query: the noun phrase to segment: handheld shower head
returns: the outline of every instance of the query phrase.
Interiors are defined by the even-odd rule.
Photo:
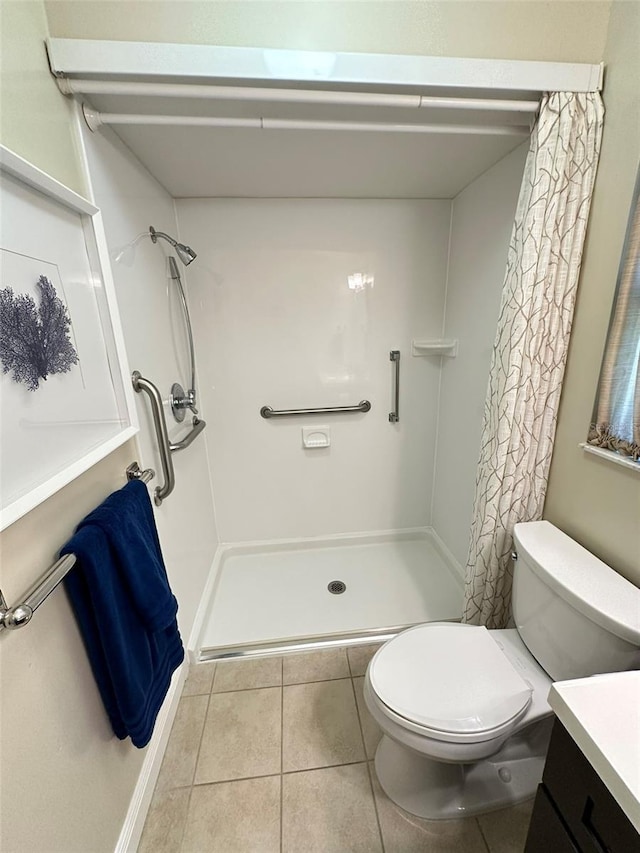
[[[175,250],[177,255],[185,266],[190,264],[198,255],[188,246],[177,241],[165,233],[156,231],[153,226],[149,226],[149,234],[153,243],[157,242],[158,238],[164,238]]]
[[[177,243],[174,247],[178,256],[185,266],[190,264],[197,256],[197,255],[190,247],[180,243]]]

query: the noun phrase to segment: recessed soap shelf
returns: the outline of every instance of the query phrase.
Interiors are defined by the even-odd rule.
[[[432,356],[456,357],[458,350],[458,339],[433,339],[420,341],[412,340],[412,355],[417,357]]]
[[[303,447],[307,449],[322,448],[330,447],[330,428],[327,426],[315,426],[313,427],[306,427],[302,428],[302,433]]]

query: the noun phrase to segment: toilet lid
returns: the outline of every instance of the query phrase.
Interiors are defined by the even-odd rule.
[[[460,734],[482,733],[501,726],[524,710],[531,701],[532,688],[516,671],[485,627],[451,623],[432,623],[404,631],[380,649],[370,663],[369,680],[378,697],[393,711],[410,721],[436,731]]]

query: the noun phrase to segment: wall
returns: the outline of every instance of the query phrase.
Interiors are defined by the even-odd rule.
[[[4,632],[0,638],[0,654],[3,688],[0,693],[1,793],[0,806],[1,824],[0,849],[6,853],[17,853],[26,849],[51,853],[95,853],[114,850],[145,753],[127,741],[119,741],[111,731],[67,597],[59,589],[40,607],[29,626],[15,632]],[[78,521],[112,491],[124,484],[124,469],[137,456],[134,446],[125,445],[2,533],[1,588],[9,600],[15,599],[52,563],[57,551],[69,539]]]
[[[432,519],[433,527],[461,566],[466,564],[485,398],[506,263],[507,253],[528,145],[524,143],[465,188],[453,201],[444,337],[459,339],[459,352],[455,359],[443,358]]]
[[[0,848],[8,853],[26,848],[54,853],[113,851],[145,753],[115,738],[111,733],[66,596],[59,590],[46,601],[26,629],[0,635],[0,664],[4,689],[0,690],[1,818]],[[80,192],[84,187],[72,140],[68,107],[48,72],[42,47],[48,31],[42,2],[0,3],[2,38],[1,142]],[[0,586],[10,602],[16,599],[51,563],[79,520],[108,494],[124,484],[124,468],[137,456],[134,442],[129,442],[0,534]]]
[[[590,219],[568,361],[544,515],[635,583],[640,585],[640,474],[585,453],[577,445],[585,440],[592,410],[636,173],[640,148],[640,93],[637,86],[640,75],[640,3],[617,0],[613,5],[604,60],[607,68],[604,95],[606,110],[603,143]]]
[[[170,252],[170,245],[161,239],[155,246],[147,236],[136,242],[137,236],[147,234],[150,225],[169,234],[176,234],[177,230],[173,200],[109,128],[96,135],[85,128],[83,132],[95,201],[102,211],[110,256],[120,260],[111,263],[130,367],[158,385],[165,403],[164,410],[171,441],[178,440],[186,435],[191,423],[191,413],[181,425],[173,418],[168,401],[171,385],[177,381],[186,389],[191,382],[184,324],[176,288],[167,275],[166,254]],[[186,450],[173,454],[176,482],[175,490],[156,511],[156,521],[172,588],[179,602],[179,626],[186,643],[190,635],[217,544],[217,539],[205,441],[200,437]],[[138,394],[136,401],[141,430],[139,436],[142,465],[153,467],[157,474],[153,487],[161,480],[160,461],[148,397]],[[201,414],[207,421],[209,412],[201,407]]]
[[[218,0],[159,2],[56,0],[46,3],[52,35],[63,37],[220,44],[225,45],[280,47],[314,50],[379,52],[386,53],[595,62],[602,60],[610,2],[544,2],[536,0],[482,0],[439,0],[368,2],[335,0],[295,2],[230,1]]]
[[[76,154],[74,139],[70,123],[71,105],[58,91],[49,71],[44,42],[48,34],[44,3],[39,0],[1,0],[0,5],[0,72],[2,80],[2,97],[0,101],[0,137],[3,144],[81,194],[85,190]]]
[[[439,336],[442,324],[450,210],[449,201],[357,200],[192,200],[177,201],[181,236],[200,253],[189,269],[189,288],[195,316],[203,395],[211,426],[208,436],[221,539],[230,541],[317,536],[325,534],[422,526],[429,523],[439,376],[437,360],[411,358],[410,339]],[[367,397],[372,403],[371,413],[266,421],[258,413],[263,404],[281,408],[351,405]],[[401,423],[390,425],[392,367],[389,350],[401,349]],[[304,450],[301,441],[302,425],[330,425],[332,445],[329,449]],[[358,292],[349,288],[347,276],[361,272],[373,277],[373,284]]]

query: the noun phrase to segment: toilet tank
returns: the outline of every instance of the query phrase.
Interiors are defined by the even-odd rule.
[[[539,663],[554,680],[560,680],[584,677],[600,673],[640,668],[640,590],[548,521],[517,523],[514,528],[514,540],[517,557],[514,568],[513,595],[513,610],[516,626],[523,641]]]

